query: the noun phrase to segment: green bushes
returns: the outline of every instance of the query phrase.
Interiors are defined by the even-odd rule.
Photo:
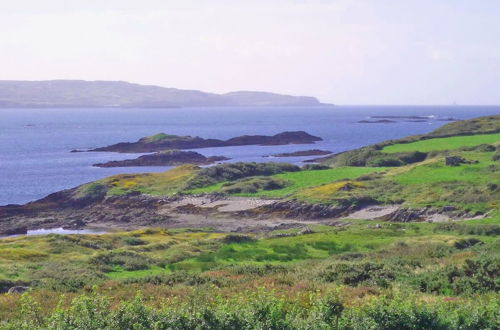
[[[230,194],[241,193],[256,193],[262,190],[271,190],[280,189],[284,188],[290,184],[288,181],[278,178],[266,177],[257,177],[245,178],[232,182],[225,183],[222,187],[221,192]]]
[[[462,235],[474,235],[491,236],[495,236],[500,235],[500,225],[494,224],[472,224],[450,223],[440,223],[434,228],[434,232],[457,232]]]
[[[358,166],[381,167],[388,167],[401,166],[418,162],[425,160],[427,156],[427,153],[416,151],[409,152],[385,153],[380,150],[379,146],[375,145],[374,146],[366,147],[338,154],[331,157],[324,161],[324,164],[336,166]]]
[[[484,255],[474,259],[467,259],[462,267],[452,266],[448,266],[443,269],[434,270],[417,275],[414,282],[419,288],[423,292],[453,295],[493,292],[500,290],[500,283],[499,279],[500,273],[500,256]]]
[[[477,244],[482,244],[484,243],[480,240],[475,238],[468,238],[466,239],[461,239],[457,241],[454,243],[454,247],[458,249],[466,249],[471,247]]]
[[[190,273],[185,271],[178,271],[171,274],[165,274],[153,276],[149,276],[140,278],[130,278],[123,281],[124,284],[143,284],[166,285],[173,285],[182,283],[187,285],[194,286],[202,285],[206,283],[216,284],[216,285],[220,286],[221,282],[220,280],[211,279],[211,278],[194,273]]]
[[[42,264],[31,273],[32,285],[35,287],[61,292],[77,292],[86,287],[90,287],[101,282],[104,278],[103,273],[94,267],[90,267],[85,264],[77,264],[73,265],[60,262],[47,262]]]
[[[125,237],[124,239],[123,237],[123,242],[127,245],[136,246],[141,245],[145,245],[149,243],[139,238],[135,237]]]
[[[95,256],[90,260],[91,264],[96,265],[101,271],[108,272],[112,271],[114,267],[118,266],[124,269],[129,271],[147,269],[154,265],[158,263],[156,261],[142,254],[137,253],[133,251],[113,251],[109,252],[101,253]]]
[[[328,166],[327,166],[319,164],[307,164],[302,167],[302,170],[308,171],[317,170],[325,170],[332,169]]]
[[[252,162],[250,163],[239,162],[235,163],[227,163],[205,168],[198,172],[196,176],[187,183],[186,189],[191,189],[203,187],[223,181],[232,181],[243,178],[253,176],[268,176],[288,172],[296,172],[302,170],[298,166],[286,163],[258,163]]]
[[[242,235],[228,234],[230,235],[226,235],[222,240],[223,242],[227,244],[238,243],[246,243],[255,242],[256,240],[252,237],[246,235]]]
[[[356,263],[350,262],[338,262],[329,266],[323,271],[320,274],[320,278],[328,282],[336,282],[347,285],[354,286],[364,283],[365,284],[378,285],[382,287],[387,287],[396,277],[397,270],[387,264],[370,262],[360,262]]]
[[[324,296],[312,295],[309,302],[304,304],[296,300],[287,300],[270,292],[258,291],[236,299],[227,300],[216,296],[213,302],[180,303],[173,301],[161,308],[150,307],[140,295],[129,301],[122,302],[115,308],[111,308],[112,303],[108,297],[97,294],[83,295],[75,298],[67,308],[59,307],[50,314],[46,316],[41,313],[39,304],[28,295],[23,296],[22,308],[24,312],[18,317],[0,325],[1,329],[111,329],[115,330],[136,329],[228,329],[291,329],[326,330],[331,329],[372,330],[438,329],[442,330],[463,329],[498,329],[500,314],[499,301],[494,299],[430,302],[420,301],[413,296],[402,293],[392,296],[375,297],[368,302],[355,306],[349,306],[336,294],[328,294]]]

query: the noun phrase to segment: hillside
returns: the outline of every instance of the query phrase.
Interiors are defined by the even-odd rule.
[[[302,167],[284,163],[227,163],[204,168],[192,165],[184,165],[162,173],[124,174],[110,177],[51,195],[27,205],[0,207],[0,232],[5,233],[40,228],[105,228],[115,230],[103,235],[58,235],[0,238],[0,291],[14,291],[0,296],[0,329],[44,328],[130,329],[191,329],[498,329],[500,317],[500,162],[500,116],[490,116],[447,125],[427,135],[385,142],[327,158],[332,167],[311,163]],[[28,288],[32,291],[24,295],[14,293]]]
[[[0,108],[42,107],[143,107],[148,108],[214,106],[317,106],[322,104],[313,97],[292,96],[263,92],[239,92],[224,94],[207,93],[195,90],[188,90],[136,84],[120,81],[92,81],[70,80],[34,81],[0,81]]]

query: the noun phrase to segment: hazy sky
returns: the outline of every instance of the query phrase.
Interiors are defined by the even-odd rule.
[[[0,79],[38,80],[53,79],[122,80],[133,82],[214,92],[226,92],[236,90],[262,90],[319,97],[322,101],[340,104],[452,104],[500,104],[500,0],[230,0],[172,0],[0,0]]]

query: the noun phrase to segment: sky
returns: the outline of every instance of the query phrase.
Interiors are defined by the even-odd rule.
[[[500,104],[500,0],[191,0],[0,0],[0,80],[40,80],[61,79],[116,80],[219,93],[241,90],[256,90],[298,95],[317,96],[321,101],[338,104],[431,105],[468,104]]]

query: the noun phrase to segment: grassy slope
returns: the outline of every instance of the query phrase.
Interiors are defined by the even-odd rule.
[[[256,193],[239,193],[233,195],[240,196],[250,196],[271,197],[276,198],[289,196],[303,189],[333,182],[338,180],[347,179],[353,179],[365,174],[384,170],[384,168],[372,168],[350,167],[343,167],[339,168],[324,170],[316,170],[286,173],[274,175],[273,177],[283,179],[291,183],[288,186],[282,189],[270,190],[263,190]],[[201,188],[191,190],[188,192],[197,194],[202,193],[212,193],[220,190],[226,182],[222,182],[217,184]]]
[[[385,147],[382,151],[386,153],[406,152],[415,151],[427,152],[432,151],[437,151],[459,149],[457,148],[476,146],[482,144],[491,144],[500,142],[500,133],[495,134],[484,134],[469,136],[459,136],[444,138],[437,138],[404,144],[396,144]]]

